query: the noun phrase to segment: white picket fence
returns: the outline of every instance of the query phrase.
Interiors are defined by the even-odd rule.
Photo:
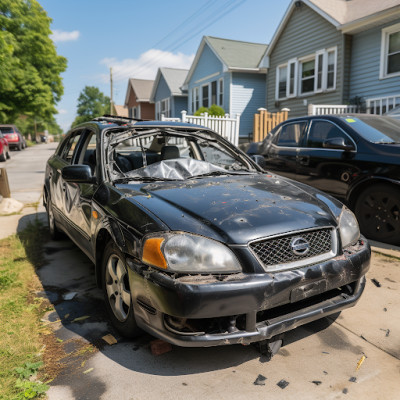
[[[319,105],[309,104],[308,109],[308,115],[319,115],[332,114],[353,113],[357,113],[357,106],[355,105]]]
[[[181,113],[183,118],[167,118],[162,113],[161,118],[162,121],[185,122],[203,126],[213,130],[229,141],[233,144],[237,146],[239,142],[240,114],[236,114],[236,118],[231,118],[228,113],[223,116],[211,116],[206,113],[202,114],[201,116],[187,115],[187,111],[183,110]]]

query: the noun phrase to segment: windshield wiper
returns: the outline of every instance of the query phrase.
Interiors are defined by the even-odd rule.
[[[126,177],[114,179],[114,183],[124,183],[132,181],[145,181],[149,182],[158,181],[175,181],[175,179],[160,178],[154,177],[150,177],[139,176],[135,177]]]

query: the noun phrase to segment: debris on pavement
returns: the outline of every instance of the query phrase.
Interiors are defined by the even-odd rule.
[[[172,346],[171,344],[160,339],[157,339],[150,342],[151,353],[156,356],[161,355],[168,352],[172,351]]]
[[[83,374],[87,374],[93,371],[95,369],[93,368],[89,368],[89,369],[83,372]]]
[[[342,392],[343,394],[347,394],[348,393],[348,389],[346,388],[344,388]]]
[[[381,283],[377,280],[374,278],[371,279],[371,280],[373,284],[377,287],[381,287]]]
[[[72,323],[82,321],[87,319],[91,317],[89,316],[80,316],[82,317],[78,317],[71,321]]]
[[[322,381],[315,380],[311,382],[317,386],[321,385],[322,383]]]
[[[255,385],[265,385],[265,381],[268,379],[266,377],[260,374],[259,374],[257,378],[253,383]]]
[[[387,308],[386,307],[382,310],[385,312],[387,312]]]
[[[285,380],[283,379],[277,383],[277,387],[278,385],[281,389],[285,389],[289,384],[290,383]]]
[[[385,336],[388,337],[390,334],[390,329],[384,329],[380,328],[380,330],[386,332]]]
[[[349,382],[351,382],[355,383],[357,380],[357,378],[355,377],[351,377],[349,380]]]
[[[365,360],[366,359],[365,355],[363,355],[360,360],[359,360],[357,364],[356,371],[358,371]]]
[[[116,339],[113,335],[109,334],[106,335],[101,338],[108,344],[111,345],[118,343]]]

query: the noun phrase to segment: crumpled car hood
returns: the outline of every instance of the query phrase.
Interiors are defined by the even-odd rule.
[[[337,225],[337,218],[342,205],[336,200],[312,188],[276,175],[250,175],[209,177],[198,179],[191,179],[184,182],[163,182],[140,184],[122,184],[117,186],[130,201],[139,203],[165,223],[170,230],[191,232],[234,244],[243,244],[258,238],[311,228]]]

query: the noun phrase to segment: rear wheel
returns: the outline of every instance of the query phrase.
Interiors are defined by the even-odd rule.
[[[361,231],[367,238],[378,241],[396,245],[400,244],[400,189],[395,187],[383,184],[378,184],[364,190],[359,196],[355,208],[355,213],[359,222]]]
[[[10,159],[11,158],[10,155],[9,151],[7,151],[6,156],[7,159]]]
[[[17,147],[17,150],[20,151],[22,150],[22,143],[19,143]]]
[[[4,150],[2,154],[0,154],[0,162],[5,162],[6,160],[6,155]]]
[[[118,330],[120,334],[126,337],[132,338],[141,334],[141,331],[136,322],[133,309],[131,292],[125,258],[113,241],[107,242],[102,261],[102,286],[104,294],[107,311],[114,327]]]

